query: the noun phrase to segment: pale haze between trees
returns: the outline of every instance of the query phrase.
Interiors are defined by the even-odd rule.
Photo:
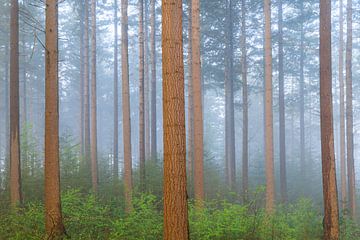
[[[0,239],[164,239],[169,240],[204,239],[360,239],[358,179],[359,170],[358,118],[359,39],[358,24],[360,1],[300,0],[228,0],[224,1],[176,0],[45,0],[0,0]]]

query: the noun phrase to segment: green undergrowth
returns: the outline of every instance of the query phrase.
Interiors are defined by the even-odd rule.
[[[190,203],[189,214],[190,238],[196,240],[266,240],[270,239],[299,240],[311,240],[322,239],[322,220],[321,213],[315,208],[310,200],[303,199],[294,204],[283,206],[278,206],[273,216],[266,215],[263,209],[257,206],[255,202],[251,202],[245,205],[235,204],[225,201],[214,200],[206,203],[202,210],[197,209]],[[152,195],[140,195],[133,198],[133,210],[129,215],[124,214],[121,200],[106,201],[87,194],[83,194],[79,191],[71,190],[64,193],[62,199],[63,217],[69,239],[104,239],[151,240],[162,239],[162,200]],[[1,206],[0,231],[0,239],[24,240],[43,239],[44,233],[44,209],[41,202],[32,202],[27,204],[13,213]],[[342,239],[360,239],[360,227],[342,218]]]

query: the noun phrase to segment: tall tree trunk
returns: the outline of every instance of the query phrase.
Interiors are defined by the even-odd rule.
[[[80,120],[79,126],[80,142],[80,159],[83,160],[84,156],[84,2],[85,1],[81,0],[80,19],[80,71],[80,87],[79,92],[80,98],[79,96],[80,102],[80,116],[79,120]]]
[[[227,10],[226,17],[227,15],[226,26],[226,49],[225,72],[225,107],[226,111],[225,118],[225,145],[227,168],[227,183],[231,191],[236,191],[236,180],[235,151],[235,137],[234,114],[234,104],[233,81],[233,31],[232,8],[232,0],[227,0]]]
[[[273,145],[273,116],[272,107],[273,103],[272,96],[272,59],[271,26],[271,0],[264,0],[265,27],[265,140],[266,176],[266,210],[269,214],[274,210],[275,192],[274,170]]]
[[[84,48],[84,150],[84,164],[86,173],[86,177],[90,177],[91,172],[90,169],[90,132],[90,89],[89,66],[90,68],[89,61],[89,0],[85,0],[84,9],[85,13],[84,39],[85,43]]]
[[[193,59],[192,43],[193,39],[192,32],[192,26],[193,22],[192,17],[192,0],[188,0],[188,57],[187,61],[188,67],[188,121],[187,142],[188,140],[187,149],[187,153],[188,163],[187,168],[188,172],[187,173],[189,177],[190,185],[192,185],[194,181],[194,173],[193,169],[194,165],[194,108],[193,85],[193,62],[192,57]]]
[[[9,97],[9,49],[9,45],[7,44],[5,48],[5,54],[6,58],[5,65],[5,94],[5,137],[6,141],[5,148],[5,158],[6,162],[5,166],[6,180],[5,189],[8,190],[9,188],[10,165],[10,157],[9,159],[10,153],[10,136],[9,132],[10,126],[9,122],[10,118],[10,113],[9,104],[10,106]]]
[[[150,71],[149,60],[149,33],[148,29],[149,23],[149,0],[144,0],[144,8],[145,6],[144,13],[144,88],[145,94],[144,92],[145,105],[144,109],[145,113],[145,158],[148,159],[151,157],[151,146],[150,125],[150,97],[149,99],[150,93],[150,79],[149,75]]]
[[[285,124],[285,116],[284,81],[284,60],[283,37],[283,5],[282,0],[279,0],[278,5],[278,21],[279,37],[278,42],[279,46],[278,53],[279,58],[278,62],[279,82],[279,131],[280,153],[280,181],[281,195],[281,199],[283,203],[287,202],[287,189],[286,166],[286,146],[285,133],[286,129]]]
[[[130,101],[129,78],[129,71],[128,48],[128,0],[121,0],[121,10],[122,16],[121,27],[122,35],[121,33],[122,53],[122,89],[123,129],[124,153],[124,174],[125,196],[126,212],[130,212],[132,208],[132,166],[131,143],[131,132],[130,109]]]
[[[305,149],[305,106],[304,102],[305,94],[304,70],[305,53],[304,52],[304,43],[305,39],[304,32],[304,23],[305,19],[304,14],[304,4],[302,1],[301,6],[301,23],[300,56],[300,84],[299,88],[300,100],[300,169],[300,173],[304,180],[306,180],[306,170]]]
[[[203,120],[202,97],[202,89],[201,66],[201,56],[200,45],[201,41],[200,36],[200,0],[192,0],[191,10],[192,20],[192,43],[192,77],[193,93],[194,107],[193,111],[194,121],[194,187],[195,199],[201,207],[205,197],[204,190],[204,181],[203,146]]]
[[[45,78],[45,133],[45,218],[47,239],[56,239],[65,234],[65,229],[62,221],[60,191],[60,177],[59,154],[59,115],[58,70],[58,0],[47,0],[46,3],[46,56],[45,67],[46,71]]]
[[[97,106],[96,71],[96,0],[91,0],[91,10],[92,14],[91,15],[92,19],[91,23],[91,50],[92,54],[91,63],[91,163],[92,181],[92,185],[94,193],[97,193],[98,187],[98,177],[97,154]]]
[[[157,156],[157,133],[156,120],[157,116],[156,105],[156,28],[155,30],[156,24],[156,14],[155,10],[156,0],[150,0],[151,10],[151,16],[150,23],[151,27],[150,38],[150,48],[151,54],[150,58],[151,58],[150,62],[151,66],[151,158],[156,160]]]
[[[163,118],[164,140],[164,240],[170,240],[174,239],[185,240],[189,239],[188,216],[188,212],[186,186],[186,135],[185,122],[184,77],[182,29],[182,1],[176,0],[162,0],[162,43],[163,49],[162,53],[163,65]]]
[[[343,67],[344,61],[344,32],[343,27],[344,23],[343,14],[343,0],[340,0],[340,9],[339,18],[340,24],[339,22],[340,27],[339,36],[339,75],[340,97],[340,159],[341,181],[341,205],[343,210],[346,210],[346,167],[345,146],[345,108],[344,95],[345,91],[344,86],[344,65]]]
[[[19,8],[17,0],[11,0],[11,17],[10,42],[11,46],[10,51],[10,199],[12,207],[16,207],[16,205],[20,204],[22,199],[21,192],[20,150],[19,111]]]
[[[335,154],[334,149],[333,120],[332,88],[331,51],[331,0],[320,0],[320,99],[321,131],[322,153],[322,167],[323,185],[324,207],[324,214],[325,214],[323,223],[324,227],[324,239],[334,240],[339,238],[338,205],[336,179]]]
[[[347,149],[347,167],[348,171],[349,203],[350,214],[353,219],[355,219],[356,213],[356,202],[355,179],[354,159],[353,120],[353,110],[352,75],[352,13],[352,0],[348,0],[347,5],[347,31],[346,54],[346,113]]]
[[[145,118],[144,109],[145,105],[144,92],[144,20],[144,5],[143,0],[139,0],[138,5],[139,3],[139,152],[140,174],[140,189],[143,193],[145,190]]]
[[[118,0],[115,0],[114,5],[114,33],[115,31],[114,38],[114,127],[113,158],[113,175],[115,182],[118,181],[119,175],[119,167],[118,148],[119,144],[118,137],[119,132],[118,127],[118,110],[119,106],[118,93]]]
[[[248,92],[247,69],[247,49],[246,45],[247,41],[246,34],[246,7],[245,0],[241,0],[241,22],[242,20],[241,27],[241,62],[242,80],[243,90],[242,94],[243,108],[243,127],[242,132],[243,130],[242,151],[242,182],[243,198],[245,204],[248,200],[249,181],[248,160],[249,155],[248,152]]]
[[[27,87],[26,68],[26,45],[25,36],[23,36],[22,45],[23,62],[22,65],[22,78],[23,82],[22,89],[22,122],[21,120],[23,129],[24,128],[26,127],[27,119]]]

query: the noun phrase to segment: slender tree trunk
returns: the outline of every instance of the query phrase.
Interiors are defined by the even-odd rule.
[[[96,71],[96,0],[91,0],[91,10],[92,14],[91,15],[92,19],[91,24],[92,22],[91,39],[91,50],[92,54],[91,63],[91,163],[92,181],[92,185],[94,193],[97,193],[98,187],[98,177],[97,154],[97,106]]]
[[[156,102],[156,28],[155,30],[156,24],[156,14],[155,10],[156,0],[150,0],[151,10],[151,16],[150,23],[151,27],[150,38],[150,48],[151,54],[150,58],[151,58],[150,62],[151,66],[151,158],[156,160],[157,156],[157,130],[156,123],[157,119]]]
[[[45,67],[46,71],[45,80],[45,100],[46,98],[45,107],[45,218],[47,239],[57,239],[66,233],[62,220],[60,192],[60,178],[59,155],[59,115],[58,70],[58,0],[46,0],[46,56]]]
[[[227,173],[227,183],[231,191],[236,191],[236,179],[235,152],[235,137],[234,114],[234,104],[233,81],[233,31],[232,8],[232,0],[228,0],[227,3],[226,38],[227,43],[226,50],[225,73],[225,104],[226,112],[225,116],[226,120],[225,129],[225,147],[226,151]]]
[[[114,33],[115,31],[114,38],[114,135],[113,158],[114,156],[113,163],[113,175],[115,182],[118,181],[119,177],[119,167],[118,148],[119,144],[118,137],[119,130],[118,129],[118,110],[119,106],[118,95],[118,0],[115,0],[114,5]]]
[[[22,93],[22,124],[21,124],[23,128],[26,128],[27,118],[27,87],[26,68],[26,48],[25,43],[26,45],[25,36],[23,36],[22,45],[23,62],[22,65],[22,78],[23,82]]]
[[[80,88],[79,92],[80,96],[80,116],[79,120],[80,120],[79,126],[80,140],[80,159],[83,160],[84,156],[84,4],[83,0],[81,0],[80,19],[80,71]]]
[[[145,190],[145,134],[145,117],[144,110],[145,105],[144,92],[144,20],[143,22],[144,16],[144,4],[143,0],[139,0],[138,5],[139,3],[139,152],[140,174],[140,188],[143,193]]]
[[[278,5],[278,21],[279,37],[278,42],[279,46],[278,53],[279,58],[278,62],[279,74],[279,134],[280,140],[279,138],[280,146],[280,177],[281,199],[284,204],[287,202],[287,189],[286,166],[286,151],[285,128],[286,130],[285,123],[285,116],[284,81],[284,60],[283,37],[283,5],[282,0],[279,0]]]
[[[331,4],[330,0],[320,0],[320,105],[321,125],[322,159],[323,192],[324,200],[324,212],[325,214],[323,223],[324,227],[324,239],[331,240],[339,239],[338,205],[336,179],[333,126],[333,115],[332,92],[331,52]]]
[[[344,65],[343,67],[344,61],[344,32],[343,27],[344,23],[343,14],[343,0],[340,0],[340,11],[339,18],[340,24],[339,22],[340,27],[339,36],[339,74],[340,96],[340,159],[341,181],[341,205],[343,210],[347,209],[346,208],[346,168],[345,145],[345,111],[344,92],[345,94],[344,87]]]
[[[273,116],[272,107],[273,103],[272,96],[272,63],[271,28],[271,0],[264,0],[265,27],[265,135],[266,167],[266,211],[269,213],[273,212],[274,208],[275,194],[274,168],[273,147]]]
[[[194,106],[193,110],[194,122],[194,187],[195,199],[201,207],[205,198],[204,189],[204,175],[203,171],[204,167],[203,160],[203,121],[202,98],[202,89],[201,66],[201,56],[200,45],[201,41],[200,28],[200,0],[192,0],[191,10],[192,20],[192,64],[192,74],[193,96]]]
[[[130,109],[130,101],[129,78],[129,71],[128,48],[128,13],[127,15],[128,7],[128,0],[121,0],[121,10],[122,16],[121,27],[122,35],[121,33],[122,53],[122,89],[123,129],[124,153],[124,174],[125,196],[126,212],[130,212],[132,208],[132,166],[131,143],[131,132]]]
[[[185,240],[189,239],[188,217],[188,212],[186,186],[186,140],[185,117],[184,82],[183,48],[182,29],[182,1],[176,0],[162,0],[162,17],[163,75],[163,118],[164,140],[164,240],[171,240],[176,239],[181,240]]]
[[[149,10],[149,0],[144,0],[144,8],[145,6],[144,13],[144,88],[145,94],[144,92],[145,105],[144,109],[145,113],[145,159],[149,159],[151,156],[151,146],[150,125],[150,97],[149,99],[150,93],[150,79],[149,75],[150,71],[149,60],[149,33],[148,29],[149,23],[149,18],[148,14]]]
[[[347,5],[347,32],[346,55],[346,113],[347,149],[347,167],[348,171],[349,203],[350,214],[353,219],[355,219],[356,213],[356,202],[355,179],[354,159],[353,120],[353,110],[352,76],[352,14],[352,0],[348,0]]]
[[[17,0],[11,0],[11,14],[10,37],[10,42],[11,46],[10,51],[10,199],[12,207],[16,207],[16,205],[20,204],[22,199],[21,192],[20,150],[20,146],[19,105],[19,8]]]
[[[5,61],[6,66],[5,75],[5,137],[6,141],[5,148],[5,155],[6,163],[5,168],[6,178],[6,182],[5,187],[7,191],[9,189],[10,163],[10,157],[9,159],[10,153],[10,136],[9,132],[10,126],[9,119],[10,121],[10,113],[9,104],[10,106],[9,97],[9,49],[9,45],[7,44],[5,49],[6,63]]]
[[[247,41],[246,34],[246,7],[245,0],[241,0],[241,22],[242,20],[241,27],[241,64],[243,92],[242,91],[243,111],[243,129],[242,152],[242,182],[243,198],[245,204],[248,200],[249,181],[248,160],[249,155],[248,152],[248,92],[247,69],[247,49],[246,45]]]
[[[85,41],[84,50],[84,150],[84,164],[86,172],[86,177],[90,177],[90,140],[90,91],[89,64],[89,0],[85,0],[84,9],[85,13],[84,41]]]
[[[305,106],[304,102],[305,94],[304,69],[304,62],[305,60],[304,45],[305,38],[304,33],[304,23],[305,19],[304,14],[304,4],[302,1],[301,6],[301,26],[300,59],[300,84],[299,88],[300,88],[299,92],[300,96],[300,169],[300,173],[304,180],[306,179],[306,169],[305,148]]]
[[[190,184],[192,185],[194,181],[194,173],[193,169],[194,165],[194,108],[193,85],[193,59],[192,61],[193,55],[192,44],[193,40],[192,31],[192,26],[193,22],[192,17],[192,0],[188,0],[188,27],[188,60],[187,58],[188,64],[188,130],[187,134],[188,134],[187,138],[188,142],[187,147],[188,147],[187,151],[188,165],[187,167]]]

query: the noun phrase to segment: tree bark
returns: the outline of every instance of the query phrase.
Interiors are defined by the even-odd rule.
[[[183,47],[182,30],[182,1],[176,0],[162,0],[162,45],[163,49],[162,53],[163,65],[163,118],[164,140],[164,240],[171,240],[175,239],[184,240],[189,239],[188,216],[188,212],[186,186],[186,140],[185,117],[184,82]]]
[[[272,213],[274,209],[275,193],[274,169],[273,146],[273,116],[272,107],[273,103],[272,96],[272,63],[271,28],[271,0],[264,0],[265,27],[265,140],[266,176],[266,209],[267,213]]]
[[[151,145],[150,124],[151,126],[150,117],[150,80],[149,73],[150,75],[149,56],[149,33],[148,29],[149,23],[149,0],[144,0],[144,95],[145,103],[144,101],[145,107],[144,106],[145,116],[145,159],[149,159],[151,156]]]
[[[282,0],[279,0],[278,5],[278,21],[279,37],[278,42],[279,46],[278,53],[279,58],[278,62],[279,84],[279,132],[280,154],[280,175],[281,201],[286,204],[287,201],[287,189],[286,166],[286,142],[285,137],[286,133],[285,118],[285,111],[284,78],[284,58],[283,35],[283,5]]]
[[[121,0],[121,4],[122,6],[121,10],[122,16],[121,27],[122,35],[121,33],[122,51],[122,97],[123,119],[123,130],[124,152],[124,174],[125,196],[126,212],[129,213],[132,209],[132,166],[131,143],[131,132],[130,109],[130,101],[129,78],[129,71],[128,48],[128,13],[127,15],[128,7],[128,0]]]
[[[338,206],[336,178],[333,126],[333,115],[332,92],[331,52],[331,4],[330,0],[320,0],[320,105],[322,156],[323,195],[324,197],[324,214],[325,214],[323,223],[324,227],[324,239],[334,240],[339,238]]]
[[[225,118],[225,145],[227,168],[227,183],[231,191],[236,192],[236,176],[235,153],[235,137],[234,114],[234,103],[233,80],[233,31],[232,8],[232,0],[227,0],[226,27],[226,49],[225,72],[225,107],[226,111]]]
[[[200,0],[192,0],[191,12],[192,18],[192,76],[193,93],[194,107],[193,111],[194,121],[194,187],[195,199],[201,207],[205,198],[204,187],[204,178],[203,147],[203,121],[202,98],[202,89],[201,66],[201,56],[200,45],[201,41],[200,28]]]
[[[19,114],[19,8],[17,0],[11,0],[11,10],[10,49],[10,200],[12,207],[16,207],[22,200],[21,192],[20,149],[20,137]]]
[[[187,142],[188,140],[187,149],[187,155],[188,163],[187,168],[189,179],[190,185],[192,185],[194,181],[194,170],[193,172],[194,164],[194,108],[193,85],[193,62],[192,57],[193,59],[192,43],[193,39],[192,32],[192,26],[193,22],[192,17],[192,0],[188,0],[188,28],[188,60],[187,58],[188,64],[188,121]]]
[[[46,98],[45,107],[45,220],[47,239],[57,239],[66,233],[62,220],[60,192],[60,177],[59,154],[59,110],[58,65],[58,0],[46,0],[46,56],[45,67],[46,71],[45,80],[45,100]]]
[[[84,4],[83,0],[81,1],[80,18],[80,60],[80,87],[79,91],[80,97],[79,96],[80,102],[80,116],[79,120],[80,120],[79,126],[80,142],[80,159],[83,160],[84,158],[84,75],[84,24]]]
[[[91,163],[92,181],[92,185],[94,193],[97,193],[98,189],[98,177],[97,154],[97,100],[96,77],[96,0],[91,0],[91,10],[92,14],[91,15],[92,19],[91,23],[91,50],[92,54],[91,63]]]
[[[241,64],[243,92],[242,91],[243,111],[243,127],[242,132],[243,130],[242,151],[242,182],[243,198],[245,204],[248,200],[249,182],[248,159],[249,156],[248,151],[248,92],[247,69],[247,49],[246,44],[247,40],[246,35],[246,5],[245,0],[241,0],[241,22],[242,20],[241,27]]]
[[[150,58],[151,58],[150,62],[151,66],[151,158],[156,160],[157,156],[157,130],[156,123],[157,119],[156,102],[156,28],[155,30],[156,24],[156,14],[155,10],[156,0],[150,0],[151,10],[151,16],[150,23],[151,27],[150,38],[150,48],[151,54]]]
[[[340,24],[339,22],[340,27],[339,36],[339,75],[340,97],[340,160],[341,182],[341,205],[343,210],[346,210],[346,198],[347,200],[346,191],[346,168],[345,145],[345,108],[344,95],[345,91],[344,86],[344,65],[343,67],[344,61],[344,32],[343,28],[344,24],[343,11],[343,0],[340,0],[340,9],[339,18]]]
[[[356,216],[356,201],[355,178],[354,159],[353,120],[353,105],[352,75],[352,14],[352,0],[348,0],[347,5],[347,31],[346,54],[346,112],[347,150],[347,160],[349,196],[349,203],[350,215],[353,220]]]
[[[119,106],[118,93],[118,0],[115,0],[114,5],[114,33],[115,31],[114,38],[114,124],[114,134],[113,139],[114,137],[113,148],[113,173],[114,181],[117,182],[119,178],[119,166],[118,149],[119,145],[118,136],[119,131],[118,128],[118,110]]]
[[[140,174],[140,189],[143,193],[145,190],[145,180],[146,182],[145,175],[145,114],[144,109],[145,111],[144,86],[144,4],[143,0],[139,0],[138,5],[139,3],[139,152]]]
[[[84,33],[84,42],[85,40],[84,49],[84,164],[86,173],[86,177],[90,177],[91,172],[90,155],[90,88],[89,67],[90,69],[89,60],[89,0],[85,0],[84,9],[85,13],[84,22],[85,20]]]

